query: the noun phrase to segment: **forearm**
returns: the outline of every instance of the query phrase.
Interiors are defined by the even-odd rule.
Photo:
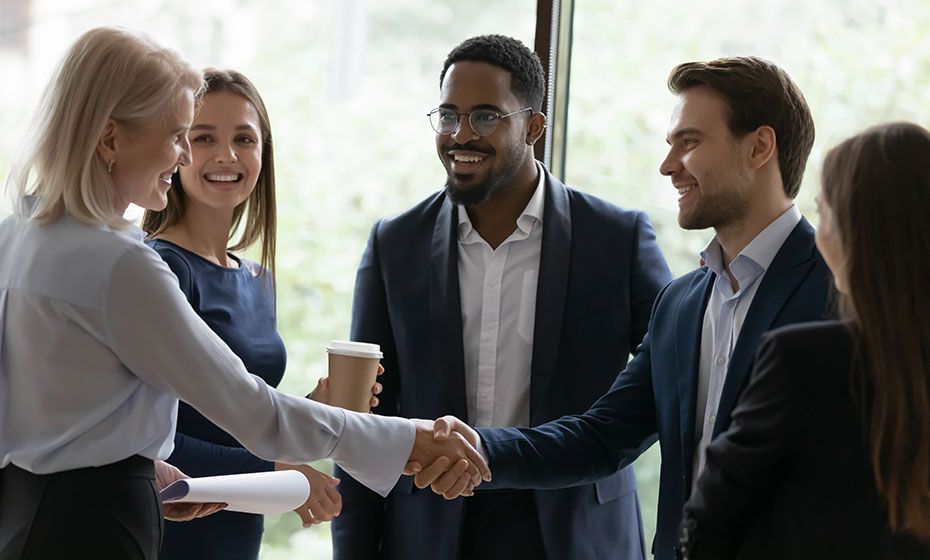
[[[272,471],[274,467],[273,463],[255,456],[245,448],[227,446],[213,443],[179,432],[175,435],[175,448],[167,462],[176,466],[190,476],[196,477]]]

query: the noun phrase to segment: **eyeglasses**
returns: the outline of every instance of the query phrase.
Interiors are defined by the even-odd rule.
[[[445,135],[454,134],[460,125],[461,116],[467,116],[469,125],[472,131],[479,136],[487,136],[493,133],[503,119],[528,111],[532,114],[533,110],[530,106],[504,115],[496,111],[487,109],[480,109],[467,113],[458,113],[454,110],[447,108],[435,108],[427,114],[432,127],[438,134]]]

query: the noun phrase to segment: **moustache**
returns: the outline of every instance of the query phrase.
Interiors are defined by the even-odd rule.
[[[454,150],[470,151],[487,155],[492,155],[496,153],[492,148],[486,148],[478,146],[475,142],[469,142],[463,145],[454,142],[443,145],[443,151],[448,152]]]

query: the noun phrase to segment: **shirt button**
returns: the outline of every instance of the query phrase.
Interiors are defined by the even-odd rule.
[[[716,417],[715,415],[711,415],[708,420],[711,424],[715,423],[716,419]]]
[[[717,358],[716,363],[718,365],[724,365],[726,361],[727,360],[723,357],[721,356]]]

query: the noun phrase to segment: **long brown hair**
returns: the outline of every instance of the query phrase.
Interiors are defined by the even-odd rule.
[[[239,95],[251,103],[258,113],[262,139],[262,154],[261,169],[254,189],[248,199],[235,208],[229,234],[230,243],[238,230],[242,219],[246,218],[245,225],[238,240],[229,247],[230,252],[245,250],[257,241],[261,240],[261,271],[269,270],[274,277],[276,242],[276,210],[273,143],[270,121],[265,105],[254,84],[242,74],[233,70],[206,69],[204,73],[205,88],[203,92],[204,97],[209,93],[225,91]],[[179,172],[172,176],[172,187],[168,193],[167,207],[160,211],[146,211],[143,218],[142,227],[150,237],[156,236],[179,222],[185,213],[186,196],[183,189]]]
[[[926,293],[930,285],[930,219],[930,132],[909,122],[877,126],[847,140],[830,151],[824,161],[822,183],[824,197],[834,213],[845,258],[847,293],[841,296],[841,313],[855,324],[857,354],[855,365],[867,431],[875,482],[885,504],[892,530],[908,532],[930,543],[930,299]]]

